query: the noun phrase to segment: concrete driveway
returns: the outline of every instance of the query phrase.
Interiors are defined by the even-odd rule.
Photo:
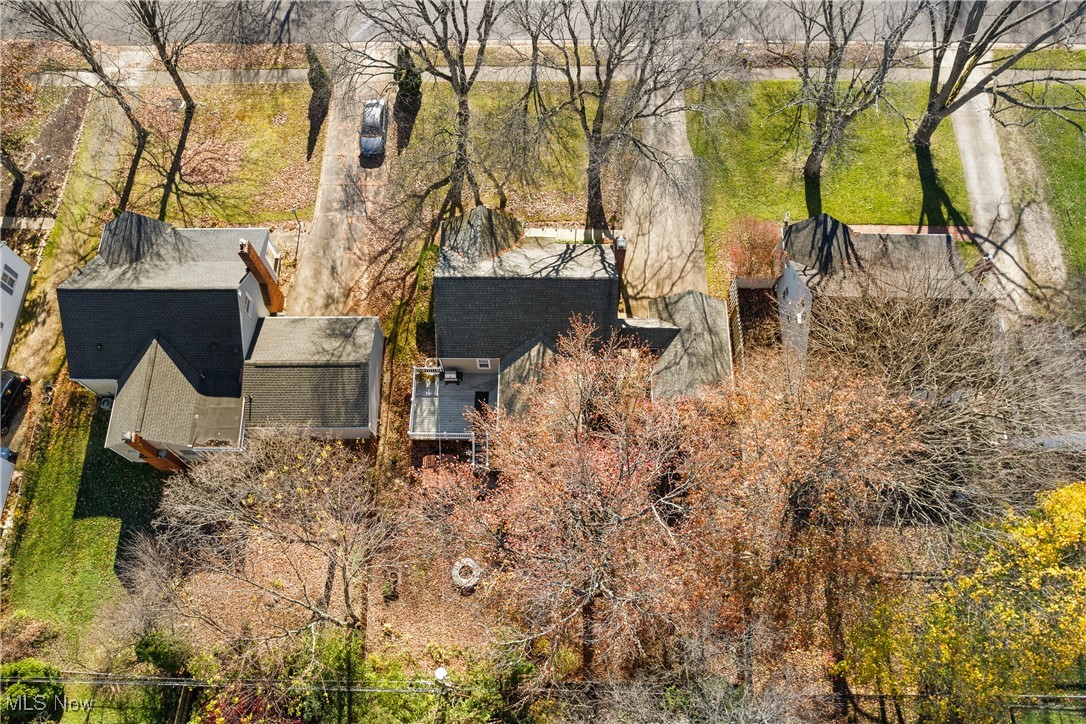
[[[378,96],[388,79],[379,76],[364,83],[345,80],[334,84],[326,127],[326,137],[320,181],[314,217],[300,251],[297,271],[286,300],[286,313],[291,316],[336,316],[350,313],[350,291],[362,282],[367,204],[379,200],[383,194],[387,175],[383,164],[368,163],[364,168],[359,159],[358,134],[364,100]]]
[[[657,151],[656,159],[639,157],[627,182],[623,219],[623,227],[628,243],[624,277],[631,308],[634,314],[646,314],[648,300],[687,290],[695,290],[707,293],[707,282],[699,172],[688,138],[682,94],[678,93],[670,101],[664,115],[647,119],[643,122],[643,141]]]

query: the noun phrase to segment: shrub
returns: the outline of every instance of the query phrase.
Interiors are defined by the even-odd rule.
[[[56,667],[37,659],[29,658],[0,666],[0,707],[2,707],[4,722],[59,721],[63,709],[57,705],[64,695],[64,689],[60,679],[61,671]]]

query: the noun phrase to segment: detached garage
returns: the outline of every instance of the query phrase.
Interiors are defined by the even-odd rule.
[[[384,338],[377,319],[373,317],[267,317],[262,319],[244,364],[242,390],[245,403],[245,423],[247,427],[305,426],[334,438],[353,439],[375,437],[378,433],[379,406]]]

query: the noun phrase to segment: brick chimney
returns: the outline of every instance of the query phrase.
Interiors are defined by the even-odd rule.
[[[249,241],[242,239],[239,245],[239,256],[260,284],[263,300],[270,313],[274,314],[284,311],[284,297],[277,281],[255,249]]]
[[[179,472],[187,470],[187,464],[169,449],[159,449],[136,433],[127,433],[123,438],[125,443],[140,454],[140,458],[157,470],[169,472]]]
[[[624,263],[626,254],[627,242],[624,236],[620,236],[615,239],[613,249],[616,265],[616,269],[619,279],[622,281],[624,273]]]

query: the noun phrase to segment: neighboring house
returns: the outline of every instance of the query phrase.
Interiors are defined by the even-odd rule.
[[[367,437],[376,433],[376,421],[369,418],[379,391],[380,372],[369,374],[371,351],[384,347],[379,327],[372,318],[347,318],[346,324],[324,319],[271,317],[283,310],[283,296],[278,284],[279,257],[265,229],[175,229],[165,223],[126,211],[105,226],[98,255],[57,289],[70,377],[100,396],[114,398],[106,446],[131,460],[144,460],[164,469],[177,469],[202,452],[240,448],[246,425],[308,424],[333,430],[341,437]],[[352,380],[365,386],[363,391],[350,390],[349,403],[363,402],[355,417],[314,405],[311,397],[329,392],[343,393]],[[345,352],[339,358],[334,350],[365,349],[365,361]],[[301,416],[284,412],[295,406],[306,411]],[[243,374],[252,369],[255,379],[247,383]],[[272,348],[285,347],[278,358]],[[305,338],[291,340],[291,332]]]
[[[538,236],[525,236],[519,223],[502,213],[480,206],[443,225],[433,288],[437,364],[415,368],[409,436],[417,440],[474,439],[473,429],[464,413],[473,409],[498,408],[513,412],[524,403],[516,388],[538,376],[541,365],[553,353],[555,340],[569,330],[570,319],[579,316],[594,323],[603,335],[613,332],[663,355],[654,384],[669,395],[694,394],[698,386],[730,380],[730,349],[718,357],[709,352],[717,341],[729,339],[727,309],[697,291],[668,297],[679,311],[670,319],[640,319],[619,317],[620,273],[611,244],[566,244]],[[687,347],[709,327],[713,341],[686,365],[677,363],[670,348],[678,338]],[[656,300],[661,317],[672,308],[665,300]],[[702,315],[685,312],[698,309]]]
[[[32,268],[5,244],[0,244],[0,363],[5,365],[28,288]]]
[[[812,315],[817,315],[820,304],[848,305],[853,300],[875,294],[886,300],[926,298],[936,304],[978,298],[991,299],[988,294],[965,268],[954,242],[948,234],[887,234],[857,233],[832,216],[823,214],[783,227],[780,247],[782,266],[774,285],[780,319],[781,337],[785,347],[802,358],[805,354]],[[756,287],[761,280],[746,280],[747,287]]]

